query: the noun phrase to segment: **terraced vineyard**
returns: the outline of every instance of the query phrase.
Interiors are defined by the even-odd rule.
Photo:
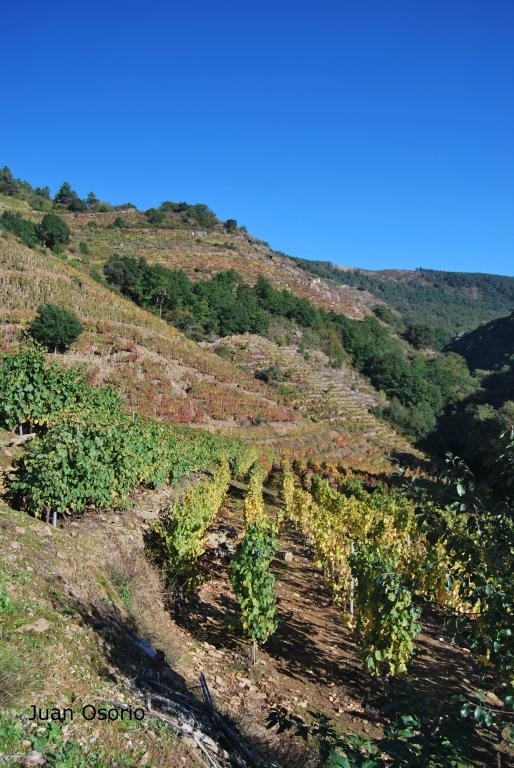
[[[20,184],[18,199],[0,199],[0,207],[11,209],[0,221],[0,409],[0,615],[0,705],[14,706],[0,722],[0,763],[78,768],[128,767],[192,764],[202,753],[213,766],[391,768],[508,765],[511,760],[514,650],[512,640],[512,480],[514,433],[494,437],[500,457],[489,465],[501,483],[481,486],[461,458],[447,452],[444,470],[420,462],[403,472],[390,472],[394,454],[420,454],[376,414],[383,413],[418,442],[448,410],[475,392],[476,383],[458,354],[440,354],[401,331],[394,315],[367,292],[314,278],[231,222],[220,222],[206,206],[169,203],[147,212],[72,199],[71,205]],[[73,709],[108,704],[114,722],[130,701],[149,722],[99,730],[91,723],[74,723]],[[78,329],[73,344],[59,341],[64,318]],[[39,696],[48,714],[30,718],[25,713]],[[62,239],[48,242],[51,222]],[[66,714],[49,717],[54,702]],[[190,222],[206,220],[206,232]]]
[[[387,433],[387,446],[405,443],[367,411],[377,401],[358,375],[348,369],[337,371],[326,367],[323,354],[308,361],[292,348],[281,348],[261,337],[253,337],[255,358],[249,347],[245,358],[243,349],[230,360],[190,340],[160,319],[110,291],[91,278],[81,265],[44,251],[32,251],[5,234],[0,239],[0,344],[3,351],[16,348],[23,328],[32,320],[38,305],[49,302],[59,303],[77,312],[86,330],[63,358],[65,365],[85,364],[91,384],[113,384],[121,393],[128,408],[143,415],[167,421],[175,421],[238,434],[291,451],[305,449],[309,455],[327,454],[338,458],[359,457],[359,462],[387,453],[380,446],[380,435]],[[295,371],[295,378],[304,395],[289,393],[254,377],[255,369],[280,354]],[[234,350],[239,346],[236,338]]]
[[[90,380],[95,383],[111,383],[120,387],[130,408],[162,419],[198,423],[217,421],[216,414],[212,409],[226,399],[227,413],[236,423],[238,419],[248,419],[248,414],[259,412],[264,419],[291,421],[294,417],[292,411],[278,406],[269,387],[213,353],[203,349],[158,318],[135,307],[129,302],[113,294],[66,262],[48,253],[39,254],[11,240],[2,238],[0,242],[0,299],[2,307],[0,337],[3,350],[14,347],[24,326],[32,319],[39,303],[56,302],[75,310],[83,322],[86,330],[64,359],[70,364],[84,363],[89,371]],[[209,383],[208,388],[198,386],[204,381]]]
[[[142,257],[153,263],[158,263],[170,268],[182,269],[195,278],[232,268],[241,274],[246,281],[253,283],[259,275],[265,276],[277,288],[288,288],[298,295],[309,299],[318,306],[346,314],[354,319],[363,319],[379,301],[368,292],[342,285],[331,285],[315,276],[311,276],[297,266],[289,259],[275,252],[266,244],[245,233],[207,232],[186,227],[181,223],[175,228],[157,228],[150,226],[142,213],[133,209],[126,209],[121,214],[129,226],[116,229],[111,226],[119,213],[63,215],[72,230],[72,246],[83,261],[100,267],[112,253]],[[78,242],[88,242],[90,254],[86,259],[79,253]]]
[[[412,447],[386,424],[369,411],[380,404],[380,397],[355,370],[346,365],[339,369],[330,368],[327,356],[323,352],[307,350],[302,354],[296,346],[281,346],[261,336],[247,334],[222,339],[214,343],[211,348],[254,375],[268,377],[268,382],[287,405],[294,408],[311,421],[311,427],[303,430],[304,449],[307,435],[312,439],[323,430],[330,432],[332,445],[330,452],[344,459],[352,455],[352,462],[359,456],[365,463],[384,456],[383,446],[388,446],[388,451],[412,451]]]

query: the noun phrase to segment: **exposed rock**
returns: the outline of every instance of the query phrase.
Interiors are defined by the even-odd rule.
[[[16,447],[22,445],[27,442],[32,440],[36,437],[36,433],[28,433],[23,435],[17,435],[9,440],[6,444],[9,447]]]
[[[43,618],[39,618],[33,624],[27,624],[23,625],[16,629],[16,632],[27,632],[32,631],[37,633],[41,633],[45,632],[49,630],[51,626],[50,622]]]
[[[210,533],[207,539],[207,544],[209,548],[217,549],[222,546],[227,545],[227,537],[226,533],[221,532],[217,533],[213,532],[214,533]]]
[[[36,768],[39,766],[44,766],[46,761],[42,754],[36,751],[33,751],[27,755],[24,759],[23,765],[27,768]]]

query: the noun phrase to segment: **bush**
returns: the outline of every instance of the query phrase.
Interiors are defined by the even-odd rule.
[[[123,217],[119,216],[117,216],[109,227],[110,228],[127,228],[130,226],[128,222]]]
[[[64,352],[67,347],[76,340],[82,331],[83,327],[79,319],[74,313],[70,311],[52,304],[41,305],[38,309],[38,313],[28,328],[30,334],[34,339],[50,349],[61,352]]]
[[[154,208],[149,208],[145,213],[146,217],[150,223],[156,225],[160,225],[164,223],[165,217],[165,211]]]
[[[86,202],[78,197],[77,197],[72,200],[68,206],[68,210],[75,212],[85,212],[88,210],[88,206]]]
[[[36,228],[32,222],[25,219],[18,213],[15,213],[11,211],[5,211],[0,218],[0,223],[3,228],[17,236],[26,246],[33,248],[38,243],[36,232]]]
[[[68,226],[65,221],[58,216],[52,213],[48,213],[43,218],[41,223],[36,228],[37,235],[41,243],[55,251],[59,251],[65,245],[69,244],[70,240],[70,231]]]

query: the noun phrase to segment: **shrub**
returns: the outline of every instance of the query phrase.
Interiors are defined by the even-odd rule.
[[[77,197],[72,200],[68,206],[68,210],[75,212],[85,212],[88,210],[88,206],[86,202],[78,197]]]
[[[31,336],[49,349],[53,349],[56,351],[64,352],[67,347],[76,340],[82,331],[83,327],[78,317],[72,312],[64,308],[51,304],[46,304],[39,307],[38,312],[28,329]]]
[[[165,212],[161,210],[154,208],[149,208],[145,213],[146,217],[150,223],[156,225],[160,225],[164,222],[165,218]]]
[[[32,248],[37,244],[36,228],[32,222],[25,219],[18,213],[10,211],[5,211],[0,218],[0,223],[3,228],[15,235],[26,245]]]
[[[130,226],[128,222],[122,217],[121,216],[117,216],[109,227],[112,228],[127,228]]]
[[[70,231],[68,226],[64,220],[58,216],[52,213],[48,213],[43,218],[40,224],[36,228],[37,235],[41,243],[55,251],[59,251],[63,246],[69,244],[70,240]]]

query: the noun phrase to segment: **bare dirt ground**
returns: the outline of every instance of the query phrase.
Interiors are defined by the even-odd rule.
[[[417,640],[421,651],[407,679],[387,690],[362,672],[359,653],[350,630],[344,624],[340,610],[334,606],[304,542],[292,527],[286,526],[279,547],[294,556],[290,563],[279,557],[273,561],[281,626],[259,653],[256,665],[249,666],[248,648],[238,629],[237,606],[229,581],[230,560],[242,532],[242,500],[237,491],[228,499],[219,517],[209,532],[209,545],[201,561],[202,586],[179,613],[171,610],[157,572],[144,557],[144,535],[152,519],[170,503],[174,491],[165,487],[157,492],[143,491],[135,495],[133,509],[123,512],[92,513],[57,530],[20,516],[27,531],[21,545],[10,544],[12,567],[29,563],[30,573],[48,606],[47,616],[56,629],[63,624],[49,657],[51,669],[44,684],[44,693],[56,702],[73,690],[79,700],[95,691],[98,697],[127,696],[127,680],[136,696],[156,674],[150,663],[133,648],[134,637],[144,638],[164,653],[169,680],[200,699],[199,674],[205,673],[217,709],[233,723],[264,759],[288,768],[319,765],[316,751],[291,735],[268,730],[265,721],[271,709],[280,705],[308,720],[317,711],[330,717],[339,731],[378,738],[394,714],[408,712],[411,699],[424,700],[427,709],[436,713],[446,710],[452,695],[476,690],[481,680],[468,652],[453,644],[444,631],[441,617],[435,612],[424,616],[423,632]],[[476,754],[482,764],[497,766],[496,755],[481,748]],[[191,753],[188,746],[180,759],[177,764],[187,764]],[[50,611],[50,605],[61,615],[58,621]],[[34,539],[38,546],[24,547]],[[504,755],[502,766],[511,765]]]

